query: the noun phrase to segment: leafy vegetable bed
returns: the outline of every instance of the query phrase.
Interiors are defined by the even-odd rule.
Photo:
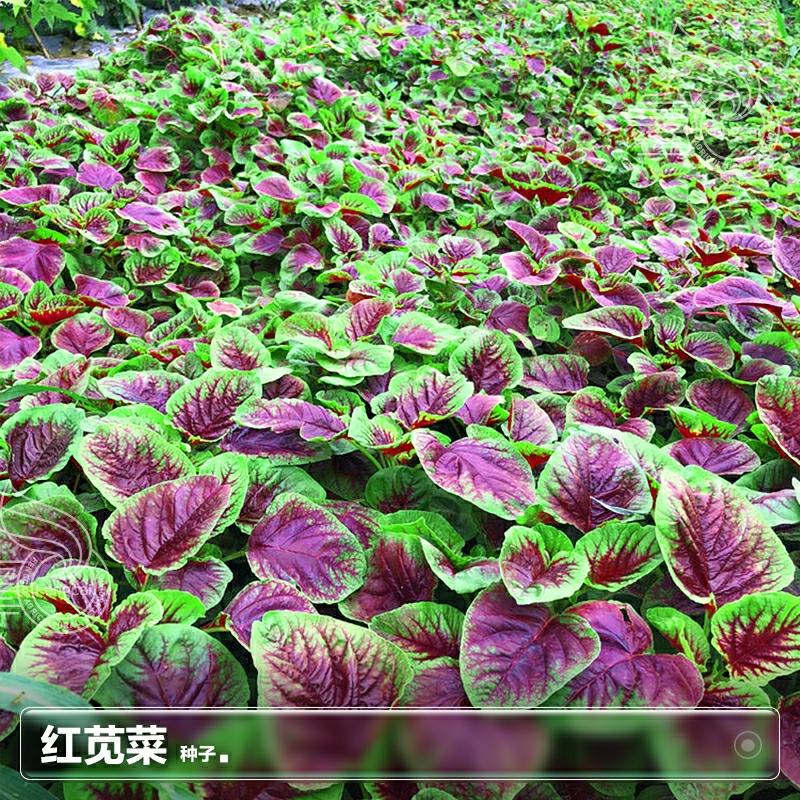
[[[3,382],[0,533],[1,667],[7,688],[17,675],[47,682],[104,705],[776,706],[782,710],[784,779],[800,785],[800,482],[800,360],[797,72],[789,56],[797,44],[767,4],[695,2],[651,15],[620,3],[479,3],[468,10],[399,2],[353,11],[314,6],[255,28],[220,12],[182,12],[153,19],[142,36],[92,75],[45,75],[0,87],[0,371]],[[282,784],[187,788],[189,798],[288,798],[312,795]],[[462,798],[534,798],[551,787],[484,784],[442,787]],[[66,798],[159,798],[156,787],[68,785]],[[348,797],[411,798],[420,786],[390,784],[347,787]],[[674,784],[675,797],[727,798],[748,785]],[[556,787],[565,797],[634,796],[635,784]],[[0,722],[10,735],[17,717],[6,713]],[[312,794],[338,798],[342,786]]]

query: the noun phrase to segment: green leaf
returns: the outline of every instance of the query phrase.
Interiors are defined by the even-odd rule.
[[[800,598],[782,591],[751,594],[721,607],[713,616],[711,622],[712,643],[715,649],[722,654],[732,677],[745,679],[761,686],[779,676],[792,674],[800,669]]]
[[[353,192],[348,192],[341,195],[338,199],[339,204],[343,210],[369,216],[379,217],[383,216],[383,212],[376,202],[372,199],[364,195]]]
[[[584,535],[576,544],[576,550],[585,554],[589,562],[589,573],[586,583],[594,588],[609,591],[617,591],[633,583],[653,571],[663,560],[656,537],[654,526],[645,526],[635,522],[631,523],[609,521]]]
[[[709,642],[701,626],[695,621],[683,613],[670,607],[654,607],[646,610],[646,616],[651,625],[663,635],[677,650],[695,663],[703,670],[711,655]]]
[[[475,66],[473,62],[468,61],[464,59],[453,57],[445,58],[445,64],[456,77],[464,77],[470,74]]]
[[[18,771],[0,765],[0,799],[5,800],[57,800],[55,796],[40,785],[23,778]],[[2,48],[0,48],[0,57],[2,57]]]
[[[589,565],[584,553],[573,548],[571,540],[556,528],[543,524],[539,524],[534,527],[513,526],[506,531],[499,559],[501,575],[508,591],[518,604],[545,603],[572,596],[581,588],[588,573]]]
[[[78,695],[62,687],[54,685],[19,674],[7,673],[0,673],[0,710],[9,711],[18,714],[25,708],[53,707],[64,708],[91,708],[89,702]]]

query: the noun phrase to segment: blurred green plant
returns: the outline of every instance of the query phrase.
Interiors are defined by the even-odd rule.
[[[96,40],[109,38],[102,23],[109,23],[117,25],[133,24],[140,28],[142,21],[142,4],[137,0],[120,0],[104,4],[101,0],[0,0],[0,63],[7,62],[23,70],[26,62],[22,53],[31,39],[45,57],[50,57],[49,49],[42,37],[44,33],[68,33],[80,39]]]
[[[44,55],[49,57],[49,51],[41,37],[41,30],[46,29],[51,33],[58,27],[66,26],[81,38],[91,38],[100,35],[100,29],[96,21],[99,9],[96,0],[24,0],[0,0],[0,29],[5,33],[0,41],[0,58],[7,60],[16,66],[24,67],[24,60],[19,49],[24,41],[31,35]]]

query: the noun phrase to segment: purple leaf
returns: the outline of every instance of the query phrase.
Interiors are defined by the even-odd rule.
[[[292,585],[280,580],[272,579],[266,581],[252,582],[239,591],[228,604],[223,612],[227,628],[242,645],[249,648],[252,625],[263,617],[266,612],[283,610],[316,613],[314,606],[301,592]]]
[[[627,273],[636,262],[638,258],[637,254],[625,247],[613,245],[607,245],[595,249],[593,253],[595,259],[600,266],[602,275],[617,274],[622,274]]]
[[[66,192],[66,187],[53,184],[45,184],[36,186],[22,186],[0,191],[0,199],[9,205],[18,206],[29,206],[39,203],[58,204]]]
[[[634,306],[607,306],[583,313],[574,315],[563,319],[561,324],[566,328],[599,333],[630,341],[640,340],[648,322],[641,310]]]
[[[759,417],[767,428],[781,454],[800,466],[800,378],[772,376],[766,376],[760,379],[756,387],[756,403]]]
[[[343,221],[338,219],[332,219],[324,223],[324,228],[326,237],[336,252],[341,255],[358,252],[363,249],[363,242],[357,231]]]
[[[392,343],[424,355],[436,355],[451,341],[455,334],[455,329],[448,325],[420,312],[411,312],[400,317],[391,339]]]
[[[158,370],[131,371],[119,372],[112,377],[101,378],[98,382],[98,389],[104,397],[123,403],[138,404],[146,404],[165,414],[168,399],[178,389],[186,383],[186,378],[176,373]]]
[[[488,394],[499,394],[505,390],[516,386],[522,379],[522,360],[512,341],[506,334],[493,330],[478,330],[461,343],[450,355],[448,368],[451,375],[461,374],[472,384],[476,392],[482,391]]]
[[[626,707],[696,707],[701,700],[704,689],[702,678],[696,666],[682,655],[652,654],[653,639],[651,630],[630,605],[612,601],[591,601],[571,607],[566,614],[580,617],[598,634],[601,646],[599,656],[587,669],[571,681],[558,699],[566,704],[593,707],[621,706]]]
[[[122,218],[145,228],[154,234],[167,235],[185,235],[186,231],[180,219],[168,212],[155,206],[142,202],[133,202],[117,210],[117,214]]]
[[[110,326],[98,314],[83,313],[62,321],[51,335],[51,341],[54,347],[76,354],[87,356],[106,347],[113,339],[114,333]]]
[[[52,285],[63,269],[65,262],[65,254],[59,245],[53,242],[45,241],[34,241],[17,237],[13,237],[5,241],[0,242],[0,267],[19,270],[34,281],[42,280],[48,285]]]
[[[336,202],[329,202],[322,205],[317,205],[308,201],[302,201],[297,206],[297,212],[312,217],[316,217],[324,219],[329,219],[339,213],[341,209],[340,205]]]
[[[466,500],[482,509],[505,519],[514,519],[524,513],[536,500],[532,473],[527,463],[504,438],[482,428],[477,435],[461,439],[449,445],[444,444],[432,434],[424,431],[413,431],[412,438],[414,448],[428,477],[441,488]]]
[[[309,97],[330,106],[337,101],[344,93],[336,84],[322,77],[314,77],[309,84],[308,91]]]
[[[367,298],[354,304],[349,311],[348,320],[345,330],[348,338],[352,341],[373,335],[377,330],[381,320],[392,312],[393,304],[389,301],[376,298]]]
[[[300,243],[292,248],[283,259],[281,266],[282,271],[293,279],[298,277],[309,270],[315,270],[320,269],[323,265],[323,256],[316,248],[306,243]],[[281,233],[279,245],[283,243],[283,234]]]
[[[127,292],[118,284],[110,281],[102,280],[87,275],[79,274],[73,278],[77,294],[86,302],[92,305],[98,305],[108,308],[117,308],[127,306],[130,302],[130,298]]]
[[[235,427],[220,441],[220,446],[223,451],[239,453],[250,456],[258,456],[271,459],[274,465],[307,464],[325,460],[331,455],[322,443],[308,443],[293,433],[278,434],[270,431]]]
[[[337,602],[362,585],[366,569],[366,560],[358,539],[328,511],[297,494],[283,493],[275,499],[253,530],[248,541],[247,556],[253,572],[261,579],[275,578],[295,584],[313,602]]]
[[[107,164],[102,162],[83,162],[80,166],[75,180],[84,185],[109,190],[119,183],[124,182],[124,177],[119,171]]]
[[[86,476],[110,504],[121,502],[133,495],[160,482],[192,476],[194,469],[189,459],[181,449],[150,429],[133,424],[119,423],[101,424],[95,431],[83,438],[75,456]]]
[[[522,386],[538,391],[558,393],[573,393],[585,388],[588,384],[589,363],[583,358],[579,356],[557,354],[559,355],[539,355],[524,360]]]
[[[117,596],[117,587],[110,573],[100,567],[77,565],[55,568],[48,571],[46,575],[37,579],[34,586],[43,590],[43,598],[53,603],[59,611],[67,610],[108,621]]]
[[[531,398],[520,397],[515,395],[512,399],[507,426],[507,431],[510,439],[515,442],[526,442],[540,446],[550,445],[558,439],[558,433],[549,415]]]
[[[19,233],[24,233],[35,229],[35,225],[32,222],[15,218],[6,213],[0,212],[0,241],[4,241]]]
[[[231,494],[231,487],[213,475],[199,475],[159,483],[134,495],[118,506],[104,524],[103,529],[109,555],[139,576],[145,573],[159,574],[182,566],[195,553],[211,535],[227,507]]]
[[[445,657],[457,659],[459,655],[464,615],[453,606],[429,602],[417,602],[403,605],[399,608],[381,613],[371,619],[370,628],[399,647],[411,658],[418,661],[428,661]]]
[[[621,397],[622,403],[632,417],[638,417],[650,410],[662,410],[680,404],[683,398],[685,386],[679,374],[671,371],[651,373],[625,387]]]
[[[539,478],[538,489],[541,503],[546,511],[557,519],[584,532],[591,530],[607,520],[623,519],[648,513],[653,505],[646,475],[624,448],[611,438],[599,433],[577,431],[567,438],[549,459]]]
[[[527,254],[522,251],[500,254],[500,261],[510,279],[519,283],[534,286],[543,286],[552,284],[560,275],[562,269],[556,264],[539,265],[531,260]]]
[[[712,332],[704,332],[691,333],[683,339],[681,348],[684,353],[697,361],[707,363],[724,372],[730,370],[735,360],[735,355],[729,344],[720,336]]]
[[[405,688],[402,698],[402,706],[414,707],[433,708],[439,707],[446,708],[469,707],[470,703],[462,682],[458,659],[449,657],[442,657],[427,661],[415,666],[413,678]],[[435,797],[430,795],[428,800],[449,800],[452,795],[438,792]],[[419,800],[423,800],[422,791],[414,796]]]
[[[260,382],[253,373],[222,369],[209,369],[200,377],[182,386],[169,397],[166,403],[166,410],[176,427],[193,437],[207,441],[219,440],[233,428],[236,411],[248,400],[254,397],[260,389]]]
[[[645,319],[650,318],[650,308],[647,300],[643,293],[635,286],[630,283],[624,277],[621,281],[616,274],[612,277],[598,281],[587,279],[582,280],[583,287],[594,300],[601,306],[612,307],[625,306],[638,308],[644,315]]]
[[[353,501],[339,500],[328,500],[321,503],[323,507],[330,511],[350,532],[354,534],[365,549],[370,546],[381,523],[382,516],[379,512]],[[313,482],[315,490],[320,491],[324,496],[324,491],[320,485]],[[311,481],[310,476],[304,474],[304,481]]]
[[[696,408],[709,414],[717,419],[734,424],[738,427],[743,426],[747,418],[754,409],[753,403],[745,392],[739,387],[723,378],[698,380],[691,384],[687,393],[687,398],[690,404]]]
[[[466,692],[473,705],[493,707],[503,706],[530,707],[539,705],[593,662],[600,651],[598,637],[586,622],[572,614],[554,615],[546,605],[518,606],[501,585],[480,592],[468,609],[465,621],[461,651],[461,672]]]
[[[696,602],[717,607],[754,592],[774,590],[787,586],[794,576],[794,565],[782,543],[756,510],[734,486],[698,467],[685,467],[682,473],[664,472],[654,511],[658,541],[673,579],[686,595]]]
[[[800,238],[791,236],[776,236],[773,245],[773,259],[779,270],[791,280],[796,281],[800,281]]]
[[[670,456],[680,463],[686,466],[694,464],[718,475],[741,475],[755,470],[761,463],[756,453],[743,442],[704,437],[694,437],[673,442],[666,449]]]
[[[407,430],[428,425],[455,415],[469,398],[473,390],[472,385],[460,375],[446,376],[433,367],[423,366],[413,371],[401,373],[393,378],[389,385],[389,391],[373,402],[373,409],[391,413]]]
[[[185,591],[193,595],[201,601],[206,608],[212,608],[220,602],[227,586],[231,581],[233,577],[232,573],[225,563],[218,559],[211,557],[198,556],[190,559],[181,567],[159,575],[150,575],[147,586],[154,589]]]
[[[210,352],[212,366],[218,368],[224,368],[244,371],[255,370],[269,367],[271,363],[271,358],[265,346],[256,334],[244,327],[236,325],[232,325],[221,329],[212,337]]]
[[[21,336],[0,324],[0,371],[8,370],[17,366],[27,358],[35,356],[41,348],[41,342],[37,336]]]
[[[325,490],[303,470],[295,467],[281,466],[274,466],[270,459],[248,458],[249,476],[248,490],[238,521],[241,526],[251,527],[260,521],[266,510],[275,498],[284,491],[303,495],[306,499],[316,502],[325,501]]]
[[[366,555],[367,569],[364,585],[340,603],[340,609],[347,617],[368,623],[375,616],[407,604],[432,600],[437,581],[426,561],[418,537],[395,533],[386,533],[377,538]]]
[[[0,267],[0,281],[16,288],[24,295],[34,286],[34,281],[25,273],[18,269],[4,267]]]
[[[528,247],[535,260],[540,261],[548,254],[555,252],[556,248],[546,237],[533,227],[513,220],[506,220],[505,224],[517,238],[521,242]]]
[[[333,348],[333,337],[328,319],[322,315],[314,312],[300,312],[293,315],[281,323],[276,332],[275,337],[277,342],[294,342],[298,341],[318,349],[329,350]]]
[[[629,523],[610,521],[585,534],[575,545],[576,551],[584,553],[590,566],[586,583],[594,588],[607,591],[617,591],[637,581],[651,572],[663,562],[653,525],[644,526],[637,523]]]
[[[123,266],[126,276],[137,286],[146,286],[162,284],[172,276],[180,265],[181,255],[177,248],[169,246],[153,255],[147,255],[137,252],[132,253],[125,261]]]
[[[730,675],[735,678],[744,679],[761,686],[780,676],[795,674],[800,667],[800,597],[784,592],[755,592],[720,607],[711,620],[712,645],[723,657]]]
[[[467,425],[477,424],[478,425],[487,425],[491,419],[496,408],[504,403],[504,397],[501,395],[485,395],[481,394],[470,396],[456,414],[457,418]]]
[[[359,188],[358,193],[372,200],[384,214],[388,214],[394,209],[396,199],[394,195],[385,184],[374,181],[365,181]]]
[[[362,406],[353,410],[347,435],[350,440],[363,447],[370,449],[384,450],[390,452],[407,449],[402,442],[404,434],[400,426],[389,417],[382,415],[368,418],[366,411]]]
[[[648,244],[654,253],[665,262],[675,262],[687,257],[690,251],[688,247],[684,242],[678,241],[667,236],[653,236],[648,239]]]
[[[452,210],[454,206],[453,200],[449,196],[434,192],[423,192],[420,196],[420,203],[436,213],[441,213]]]
[[[738,255],[746,256],[765,255],[769,256],[772,250],[772,245],[768,238],[756,233],[732,231],[730,232],[722,232],[719,237],[724,243],[726,247]]]
[[[299,399],[281,398],[272,400],[252,399],[239,408],[235,416],[236,423],[246,427],[256,429],[267,429],[277,433],[297,431],[302,439],[307,441],[320,440],[326,441],[336,438],[345,431],[347,427],[342,419],[327,409]]]
[[[85,412],[72,405],[52,404],[18,411],[0,427],[0,441],[4,441],[8,456],[8,475],[13,487],[20,488],[26,483],[46,478],[63,468],[71,456],[79,438]]]
[[[44,575],[52,568],[87,563],[92,553],[96,522],[65,489],[43,500],[27,500],[0,508],[0,587],[29,583]]]
[[[142,594],[132,594],[114,612],[107,627],[99,621],[85,615],[56,613],[45,618],[23,640],[12,667],[13,672],[61,686],[90,699],[110,675],[111,668],[125,657],[146,629],[157,623],[163,610],[156,599]]]
[[[298,612],[274,611],[267,614],[252,627],[251,648],[258,675],[258,702],[260,707],[390,707],[396,704],[413,673],[410,663],[400,649],[366,628],[343,622],[330,617]]]
[[[176,171],[180,164],[180,158],[172,147],[165,146],[163,147],[155,147],[142,151],[137,158],[135,164],[136,169],[159,173]]]
[[[486,321],[486,327],[506,333],[529,333],[528,317],[531,311],[525,304],[515,300],[504,300],[493,308]]]
[[[737,276],[728,276],[716,282],[699,289],[690,291],[688,295],[693,310],[701,310],[737,304],[743,304],[767,308],[782,309],[785,303],[767,291],[760,283],[748,278]]]
[[[242,246],[245,252],[260,255],[273,255],[279,252],[284,244],[285,235],[281,228],[275,227],[268,230],[262,231],[249,238]]]
[[[149,314],[134,308],[105,308],[102,313],[103,318],[117,334],[124,338],[131,336],[143,338],[153,326],[153,317]]]
[[[570,400],[567,409],[567,421],[572,424],[597,426],[609,428],[613,430],[626,430],[648,440],[653,434],[655,428],[649,421],[641,419],[632,419],[617,423],[617,412],[603,390],[597,387],[588,387],[574,395]]]
[[[269,173],[266,177],[254,184],[253,188],[256,193],[282,202],[293,202],[297,200],[301,197],[300,193],[296,192],[285,177],[276,173]]]
[[[117,220],[109,210],[102,208],[93,208],[86,212],[85,216],[70,223],[70,227],[77,231],[80,236],[89,241],[96,244],[106,244],[114,238],[119,228]]]
[[[160,624],[148,629],[116,667],[98,695],[97,700],[105,705],[128,706],[143,708],[179,707],[218,708],[247,706],[250,694],[246,673],[243,668],[222,643],[203,631],[186,624]]]
[[[513,526],[505,532],[499,561],[502,579],[509,593],[518,604],[545,603],[571,596],[580,589],[588,573],[588,562],[583,553],[575,550],[569,538],[558,530],[548,525],[539,524],[534,527]]]

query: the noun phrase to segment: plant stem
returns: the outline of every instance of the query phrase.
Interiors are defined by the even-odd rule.
[[[32,34],[43,54],[48,60],[52,57],[37,31],[26,9],[22,8],[22,12],[23,18],[31,31]]]
[[[372,463],[378,471],[382,470],[384,468],[377,458],[364,447],[357,442],[351,439],[347,440],[356,447],[360,453]]]

